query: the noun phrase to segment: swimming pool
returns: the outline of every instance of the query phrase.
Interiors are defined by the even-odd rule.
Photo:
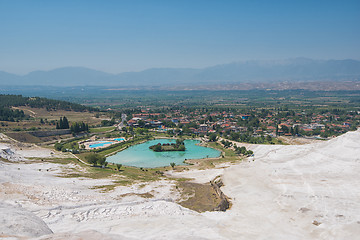
[[[124,141],[126,139],[122,138],[115,138],[114,141]]]
[[[108,144],[112,144],[113,142],[104,141],[100,141],[93,144],[91,144],[90,143],[89,148],[104,147],[103,146]]]

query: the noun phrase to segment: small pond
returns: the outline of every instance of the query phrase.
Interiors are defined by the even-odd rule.
[[[169,139],[156,139],[140,144],[135,145],[128,148],[118,153],[107,158],[107,161],[113,163],[119,163],[127,166],[131,166],[149,168],[168,166],[173,162],[177,165],[186,165],[184,162],[185,159],[191,159],[214,158],[220,156],[221,152],[215,149],[196,145],[201,142],[197,140],[185,140],[184,143],[187,151],[158,152],[155,152],[149,149],[149,147],[158,143],[175,143],[177,140]]]

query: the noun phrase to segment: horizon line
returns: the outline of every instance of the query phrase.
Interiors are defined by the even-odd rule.
[[[82,68],[96,71],[108,74],[114,75],[118,75],[124,73],[136,73],[141,72],[152,69],[193,69],[197,70],[209,68],[217,66],[232,64],[236,63],[257,62],[269,62],[284,61],[289,60],[302,59],[318,61],[343,61],[347,60],[360,61],[360,59],[351,58],[337,59],[332,58],[326,59],[321,59],[305,57],[291,57],[293,58],[273,59],[262,59],[254,60],[256,59],[248,60],[242,60],[234,61],[226,63],[221,63],[204,67],[151,67],[145,68],[141,70],[126,71],[120,72],[115,73],[97,69],[95,68],[83,66],[61,66],[45,70],[41,70],[41,69],[30,71],[26,73],[20,74],[11,72],[4,70],[0,70],[1,71],[6,73],[15,75],[20,76],[25,76],[31,73],[36,72],[49,72],[60,69],[69,68]]]

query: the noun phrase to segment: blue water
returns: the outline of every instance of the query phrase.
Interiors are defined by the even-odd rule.
[[[152,168],[156,167],[169,166],[173,161],[177,165],[187,165],[182,162],[186,159],[200,159],[209,157],[210,158],[219,157],[221,153],[220,151],[210,148],[195,145],[201,141],[195,140],[184,140],[186,151],[157,152],[150,150],[149,147],[158,143],[175,143],[175,140],[167,139],[158,139],[156,140],[152,140],[141,144],[135,145],[107,158],[107,162],[118,163],[129,166]]]
[[[101,147],[107,144],[111,144],[113,142],[109,142],[101,141],[103,142],[98,142],[94,144],[90,144],[89,147],[92,148]]]
[[[124,141],[126,139],[122,138],[115,138],[114,141]]]

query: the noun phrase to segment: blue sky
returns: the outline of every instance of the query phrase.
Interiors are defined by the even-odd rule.
[[[0,70],[20,74],[25,74],[34,70],[47,70],[67,66],[82,66],[113,73],[128,71],[137,71],[155,67],[189,67],[198,68],[237,61],[279,59],[302,57],[321,59],[360,59],[360,1],[333,1],[329,0],[303,1],[210,0],[152,1],[129,0],[105,1],[80,0],[66,1],[38,1],[0,0]]]

